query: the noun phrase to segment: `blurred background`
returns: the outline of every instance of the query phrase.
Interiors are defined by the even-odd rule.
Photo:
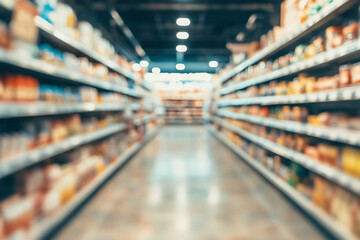
[[[128,240],[195,239],[213,240],[259,239],[360,239],[360,61],[360,0],[154,0],[123,1],[77,0],[0,0],[0,239],[124,239]]]

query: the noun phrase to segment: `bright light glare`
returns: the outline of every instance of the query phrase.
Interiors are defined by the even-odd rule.
[[[218,67],[218,62],[216,61],[210,61],[209,63],[209,67],[214,68]]]
[[[176,64],[176,69],[179,70],[184,70],[185,69],[185,65],[180,63],[178,64]]]
[[[187,46],[185,45],[177,45],[176,47],[176,51],[179,52],[186,52],[187,50]]]
[[[137,63],[135,63],[132,65],[132,69],[135,71],[140,71],[141,70],[141,66]]]
[[[189,26],[191,22],[189,18],[179,18],[176,20],[176,24],[180,26]]]
[[[145,60],[141,60],[143,61],[140,61],[140,66],[144,68],[147,68],[149,66],[149,62]]]
[[[160,68],[156,67],[152,68],[152,73],[157,74],[159,74],[161,72]]]
[[[188,39],[189,35],[187,32],[178,32],[176,35],[177,38],[180,39]]]

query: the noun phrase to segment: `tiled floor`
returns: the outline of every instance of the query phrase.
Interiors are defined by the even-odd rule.
[[[105,240],[109,239],[134,240],[199,240],[282,239],[290,240],[295,239],[323,239],[322,235],[285,199],[234,154],[209,134],[203,126],[190,126],[188,127],[177,126],[163,128],[162,132],[132,159],[130,163],[121,170],[66,227],[59,235],[57,239],[62,240],[76,239],[81,240]]]

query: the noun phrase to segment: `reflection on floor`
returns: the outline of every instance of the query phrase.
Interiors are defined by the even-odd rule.
[[[96,240],[116,239],[127,240],[196,240],[285,239],[323,239],[322,235],[283,197],[234,154],[209,134],[203,126],[176,126],[163,128],[161,134],[152,141],[100,191],[80,213],[58,236],[59,240],[77,239]]]

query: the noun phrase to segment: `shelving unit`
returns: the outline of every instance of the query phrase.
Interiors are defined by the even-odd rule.
[[[181,99],[163,99],[166,113],[165,114],[165,121],[170,124],[182,124],[180,123],[189,124],[195,124],[202,123],[204,117],[203,104],[204,100],[199,98],[193,99],[185,99],[179,98]]]
[[[304,134],[310,136],[320,138],[331,141],[344,143],[355,146],[360,147],[360,132],[352,130],[346,129],[326,127],[319,127],[308,124],[301,123],[292,121],[279,120],[270,118],[267,118],[238,113],[233,113],[229,111],[223,110],[219,110],[217,113],[218,116],[234,119],[242,120],[250,122],[256,124],[269,127],[287,131],[300,134]]]
[[[293,202],[306,212],[309,216],[317,222],[332,236],[336,239],[356,239],[350,232],[345,230],[336,222],[333,219],[329,218],[327,214],[315,206],[307,199],[272,172],[258,162],[258,160],[253,158],[234,144],[228,140],[220,133],[212,127],[208,127],[210,132],[234,152],[242,159],[259,173],[263,177],[267,180],[278,189],[287,197]]]
[[[21,231],[30,239],[48,239],[119,169],[151,139],[159,132],[157,118],[152,109],[144,109],[144,103],[151,103],[152,90],[140,81],[141,75],[128,70],[130,65],[123,59],[112,51],[113,47],[103,46],[110,53],[103,55],[66,35],[41,17],[37,16],[33,22],[38,29],[39,39],[15,48],[0,46],[0,64],[3,71],[0,81],[1,93],[5,95],[7,90],[11,93],[7,99],[1,95],[0,112],[1,127],[0,138],[0,171],[1,191],[0,205],[9,199],[21,202],[28,200],[29,196],[42,195],[36,210],[26,224],[21,225],[14,231],[5,230],[6,237],[15,238],[13,234]],[[62,182],[66,169],[76,182],[71,196],[67,200],[62,199],[61,190],[47,184],[46,171],[52,167],[59,171],[58,181]],[[17,182],[36,171],[41,175],[43,188],[22,193],[18,187],[7,182]],[[51,191],[58,195],[56,207],[46,214],[44,208],[46,195]],[[12,10],[3,9],[0,5],[0,13],[7,12],[11,20]],[[0,214],[0,229],[6,221],[4,215]],[[31,11],[37,7],[26,1],[26,5]],[[20,140],[24,142],[21,150],[16,151]],[[85,182],[81,182],[84,173],[89,175]],[[18,39],[14,37],[9,40],[9,46]],[[98,40],[106,45],[107,41],[100,36]],[[22,55],[24,51],[34,57],[26,57]],[[44,56],[47,50],[55,56]],[[6,32],[10,21],[4,22]],[[78,171],[77,167],[84,167],[83,172]],[[1,228],[0,234],[2,239],[3,230]],[[110,60],[106,56],[112,56]],[[13,80],[13,85],[9,84]]]
[[[232,86],[223,88],[219,92],[220,95],[224,95],[246,88],[251,86],[261,84],[273,80],[292,75],[298,73],[302,71],[320,68],[333,62],[338,61],[348,61],[349,58],[360,53],[360,40],[355,40],[345,44],[337,48],[329,50],[325,52],[321,53],[310,59],[305,60],[271,72],[239,83]]]
[[[126,129],[125,124],[118,124],[92,133],[82,134],[77,136],[71,137],[59,143],[54,144],[38,149],[30,151],[15,157],[4,162],[0,163],[0,178],[1,178],[39,162],[42,161],[83,145],[90,143],[103,138],[109,136]]]
[[[93,194],[105,184],[108,179],[119,169],[126,164],[127,161],[141,149],[144,145],[158,134],[161,128],[159,128],[147,134],[143,142],[141,143],[137,143],[121,155],[113,164],[106,168],[106,169],[103,173],[99,175],[69,202],[59,211],[54,214],[49,218],[47,218],[37,224],[38,227],[35,230],[32,239],[48,239],[74,211],[82,206],[82,204],[92,197]]]
[[[264,48],[240,64],[220,76],[220,85],[212,97],[216,100],[212,103],[210,122],[218,127],[219,131],[210,126],[209,130],[285,195],[299,206],[301,210],[311,217],[325,229],[335,239],[356,239],[354,227],[342,226],[340,218],[334,209],[321,210],[324,206],[315,201],[319,188],[315,181],[322,181],[324,189],[331,189],[333,195],[323,201],[327,204],[342,193],[357,202],[360,195],[360,180],[357,173],[346,170],[348,160],[353,156],[354,162],[358,162],[357,154],[360,147],[360,132],[357,126],[359,113],[357,105],[360,100],[360,85],[354,79],[343,85],[340,65],[353,69],[357,65],[360,54],[360,39],[356,33],[354,38],[343,41],[341,45],[330,46],[323,44],[331,38],[323,34],[337,27],[342,30],[340,19],[344,21],[351,19],[352,9],[358,9],[360,2],[353,0],[334,0],[312,16],[306,22],[288,31],[286,36],[269,40],[275,43]],[[313,38],[320,39],[323,48],[316,53],[306,55],[306,51],[313,46]],[[328,160],[324,150],[334,150],[333,162]],[[303,179],[296,172],[296,166],[307,174]],[[270,34],[268,33],[260,44],[266,45]],[[321,83],[328,83],[333,79],[334,85],[321,87]],[[298,141],[305,141],[302,147],[297,146]],[[304,51],[304,55],[295,52],[299,49]],[[349,79],[353,78],[353,73],[349,71]],[[281,170],[292,173],[282,175]],[[280,31],[286,29],[282,24]],[[349,204],[341,200],[342,205]],[[353,151],[348,156],[346,151]],[[293,178],[299,178],[292,183]],[[358,17],[354,20],[358,24]],[[348,26],[344,22],[344,28]]]
[[[214,118],[214,122],[234,132],[260,146],[285,158],[295,162],[301,165],[315,173],[341,186],[350,191],[360,195],[360,180],[352,177],[332,167],[326,165],[319,162],[314,159],[310,158],[303,154],[279,145],[263,138],[247,132],[225,122],[221,120]]]
[[[137,91],[128,88],[114,83],[103,81],[100,79],[88,77],[79,72],[72,72],[65,68],[60,68],[46,63],[40,60],[36,59],[30,59],[22,58],[18,56],[12,52],[8,52],[0,49],[0,63],[23,70],[29,71],[33,73],[41,74],[45,76],[53,78],[54,80],[65,81],[67,82],[81,84],[109,91],[117,92],[133,97],[137,98],[141,98],[141,94]]]
[[[41,18],[38,15],[35,19],[35,23],[38,28],[43,32],[47,34],[51,39],[51,40],[59,42],[66,45],[71,48],[96,61],[106,66],[129,79],[134,80],[134,75],[127,70],[121,67],[113,61],[104,57],[100,55],[94,51],[86,48],[79,42],[75,40],[70,38],[61,32],[55,29],[52,24]]]
[[[251,105],[257,105],[296,104],[316,103],[331,102],[344,102],[354,100],[360,100],[360,90],[359,86],[353,86],[351,87],[346,87],[332,90],[317,92],[306,94],[291,95],[277,96],[272,96],[254,97],[234,99],[223,99],[216,102],[216,105],[220,107],[232,106]]]
[[[330,20],[336,16],[352,7],[356,2],[355,0],[336,0],[329,5],[325,6],[319,13],[309,19],[299,27],[289,34],[280,41],[275,44],[265,48],[233,69],[227,72],[220,76],[220,81],[223,83],[231,78],[248,67],[276,53],[292,44],[320,27],[324,25]]]
[[[122,111],[128,108],[130,106],[123,104],[112,104],[108,103],[100,104],[89,103],[77,104],[72,104],[56,105],[44,103],[17,104],[14,103],[9,103],[5,104],[0,104],[0,119],[3,119],[19,117],[31,117],[57,115],[76,113],[106,112],[117,111]],[[131,110],[135,111],[139,109],[139,104],[131,104],[130,107]]]

